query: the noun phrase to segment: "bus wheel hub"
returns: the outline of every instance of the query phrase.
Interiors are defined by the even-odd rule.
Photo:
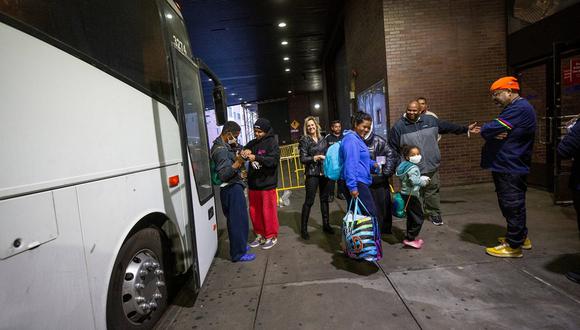
[[[158,301],[164,297],[159,289],[165,286],[164,273],[156,256],[149,250],[142,250],[133,256],[126,269],[122,292],[122,299],[124,312],[126,316],[131,322],[139,324],[151,313],[155,311],[158,307]]]

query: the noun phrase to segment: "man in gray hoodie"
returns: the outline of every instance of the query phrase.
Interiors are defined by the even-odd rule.
[[[394,124],[389,134],[389,145],[401,156],[401,147],[404,145],[411,145],[418,146],[422,154],[422,161],[417,164],[421,172],[421,174],[430,178],[430,184],[421,190],[421,196],[425,213],[430,216],[432,223],[436,225],[442,225],[443,221],[441,217],[439,187],[439,174],[438,169],[440,165],[440,152],[438,144],[438,135],[449,133],[459,134],[472,133],[478,133],[480,128],[474,122],[468,126],[461,126],[440,120],[434,116],[428,115],[421,115],[419,103],[415,100],[409,103],[406,110],[401,119]]]

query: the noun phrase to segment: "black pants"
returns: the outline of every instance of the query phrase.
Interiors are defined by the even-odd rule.
[[[376,214],[379,227],[382,233],[390,233],[392,228],[392,211],[391,198],[390,193],[388,189],[388,182],[387,184],[373,185],[370,186],[370,190],[372,195],[376,210]]]
[[[527,175],[523,174],[504,173],[492,172],[500,209],[507,222],[506,242],[513,248],[518,248],[523,244],[528,232],[526,225],[526,219],[525,196],[527,189]]]
[[[407,218],[406,225],[406,234],[405,239],[412,241],[416,239],[420,232],[424,219],[423,209],[419,197],[400,194],[407,206],[406,211]]]
[[[329,185],[328,192],[329,196],[334,196],[335,192],[335,189],[336,181],[332,180],[329,180],[328,185]]]
[[[343,196],[347,196],[346,195],[342,188],[343,188],[344,181],[342,180],[335,181],[333,180],[329,180],[328,186],[329,184],[328,195],[330,196],[334,196],[335,194],[335,185],[338,185],[338,194],[343,194]]]
[[[360,182],[357,182],[357,190],[359,193],[358,199],[359,198],[366,208],[369,214],[368,215],[373,217],[377,217],[377,214],[372,194],[370,188],[366,185]],[[352,197],[349,192],[346,196],[347,208],[349,207]],[[361,212],[366,213],[363,207],[359,207],[361,208]]]
[[[307,223],[310,215],[310,211],[315,199],[317,188],[319,191],[321,213],[322,213],[323,224],[327,224],[329,220],[329,214],[328,191],[329,184],[330,180],[324,176],[306,176],[305,182],[306,196],[305,201],[302,208],[302,213],[301,215],[302,221]]]
[[[573,196],[574,206],[576,211],[578,228],[579,232],[580,230],[580,190],[573,190]]]
[[[232,261],[238,261],[246,252],[247,242],[249,230],[248,210],[244,193],[244,187],[240,184],[232,184],[222,188],[220,188],[220,195],[223,212],[227,220],[227,227],[230,244],[230,255]]]

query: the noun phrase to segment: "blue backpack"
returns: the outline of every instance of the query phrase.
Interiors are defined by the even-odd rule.
[[[330,146],[326,153],[323,165],[323,169],[325,176],[332,180],[336,181],[340,179],[343,164],[342,163],[340,157],[340,151],[341,141],[339,141]]]

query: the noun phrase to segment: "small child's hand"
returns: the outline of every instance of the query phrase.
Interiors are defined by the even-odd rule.
[[[427,176],[421,176],[420,179],[423,183],[423,186],[425,186],[429,184],[431,180],[431,178]]]

